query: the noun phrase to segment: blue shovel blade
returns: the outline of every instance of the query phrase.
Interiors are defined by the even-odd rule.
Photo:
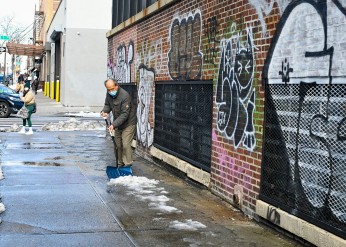
[[[123,176],[129,176],[133,175],[132,168],[132,166],[123,167],[119,167],[107,166],[106,171],[107,175],[109,179],[114,179]]]

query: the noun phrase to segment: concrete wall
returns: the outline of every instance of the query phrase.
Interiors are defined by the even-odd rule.
[[[60,41],[61,45],[61,53],[60,100],[63,105],[68,106],[102,106],[104,102],[104,97],[105,91],[103,83],[107,76],[107,69],[106,65],[107,59],[107,44],[106,33],[111,26],[111,0],[103,0],[86,4],[81,0],[63,0],[60,5],[47,34],[49,38],[54,29],[62,32]]]
[[[198,1],[182,0],[174,3],[170,1],[159,1],[155,6],[142,12],[108,32],[108,52],[107,73],[121,82],[135,82],[139,85],[154,86],[154,81],[172,81],[183,78],[187,80],[214,80],[214,93],[211,171],[210,176],[194,175],[195,179],[208,186],[216,194],[239,207],[247,215],[256,216],[256,205],[262,188],[262,194],[275,188],[279,195],[271,192],[275,200],[282,200],[280,205],[306,210],[318,219],[318,215],[326,217],[325,221],[334,220],[336,229],[345,227],[346,203],[346,184],[344,178],[346,174],[346,122],[345,118],[346,74],[346,47],[344,41],[346,26],[345,4],[337,0],[327,0],[317,4],[312,1],[268,1],[252,0],[242,1],[220,0],[206,0]],[[165,156],[150,145],[143,147],[137,142],[137,149],[142,151],[147,159],[158,158],[187,173],[187,165],[169,156]],[[150,109],[147,113],[148,126],[154,126],[154,113]],[[142,81],[141,73],[150,71],[153,75]],[[143,98],[153,98],[153,89]],[[292,198],[286,199],[284,195],[289,191]],[[158,10],[167,2],[172,4]],[[156,11],[153,15],[145,16]]]
[[[67,28],[66,32],[65,53],[64,60],[65,72],[64,74],[66,83],[61,84],[62,88],[61,101],[64,105],[71,106],[102,106],[104,102],[105,89],[103,83],[106,78],[107,39],[105,37],[105,30],[101,29],[95,29]]]
[[[105,29],[108,31],[111,27],[112,17],[111,19],[112,11],[112,1],[108,0],[91,1],[87,2],[78,0],[79,1],[73,0],[75,1],[67,0],[66,3],[66,11],[67,15],[66,19],[68,28],[77,28],[100,29]],[[103,36],[105,37],[105,33]]]

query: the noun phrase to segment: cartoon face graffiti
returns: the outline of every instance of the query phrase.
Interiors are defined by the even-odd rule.
[[[237,37],[221,41],[221,57],[219,67],[219,72],[216,90],[217,118],[217,125],[219,132],[224,133],[226,138],[234,141],[234,147],[237,149],[242,142],[247,149],[252,151],[255,147],[255,142],[253,118],[253,114],[255,107],[255,92],[252,87],[254,72],[254,56],[251,30],[247,29],[247,42],[241,43],[240,41],[242,37],[239,33]]]

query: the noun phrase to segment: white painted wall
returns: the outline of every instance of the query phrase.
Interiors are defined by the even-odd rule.
[[[62,100],[66,105],[79,106],[102,106],[104,102],[105,91],[104,84],[107,73],[107,40],[105,36],[107,29],[81,29],[69,28],[66,33],[65,54],[65,76],[66,84],[64,88],[64,94]]]
[[[67,18],[67,24],[68,28],[78,28],[101,29],[107,29],[108,32],[111,29],[112,19],[112,0],[96,0],[98,1],[93,0],[89,1],[83,0],[66,0],[66,12],[68,13]]]
[[[111,14],[112,0],[87,1],[83,0],[62,0],[58,10],[47,33],[48,41],[54,29],[63,31],[63,35],[61,39],[61,71],[60,84],[61,88],[60,99],[62,104],[66,106],[102,106],[104,102],[105,89],[103,83],[107,76],[107,51],[108,41],[105,34],[111,29],[112,18]]]

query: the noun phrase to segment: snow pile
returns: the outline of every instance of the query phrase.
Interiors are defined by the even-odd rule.
[[[21,128],[21,126],[15,123],[16,124],[11,125],[8,129],[4,128],[2,128],[1,127],[0,132],[16,132],[20,130]]]
[[[147,201],[150,209],[159,211],[163,213],[181,213],[181,211],[174,207],[166,205],[171,200],[165,195],[169,193],[161,187],[157,187],[159,180],[149,179],[145,177],[131,176],[123,176],[115,179],[111,179],[108,185],[118,186],[119,185],[127,187],[129,190],[128,194],[133,195],[137,198],[142,201]]]
[[[3,203],[0,203],[0,214],[5,211],[5,207]],[[2,221],[0,217],[0,225]],[[1,196],[0,194],[0,198],[1,200]]]
[[[94,130],[105,130],[105,126],[106,125],[101,122],[97,121],[80,121],[74,118],[70,118],[69,120],[65,121],[60,121],[57,123],[51,123],[53,122],[44,125],[40,130],[41,131],[73,131]]]
[[[5,207],[3,203],[0,203],[0,213],[4,212],[5,211]]]
[[[99,117],[101,118],[99,111],[98,113],[90,112],[87,111],[87,112],[80,111],[79,113],[65,113],[65,115],[71,116],[86,117],[96,118]]]
[[[181,230],[186,230],[195,231],[202,228],[206,228],[207,226],[197,221],[194,221],[190,219],[189,220],[185,220],[185,222],[181,222],[176,220],[171,222],[169,226],[169,228],[171,228]]]

